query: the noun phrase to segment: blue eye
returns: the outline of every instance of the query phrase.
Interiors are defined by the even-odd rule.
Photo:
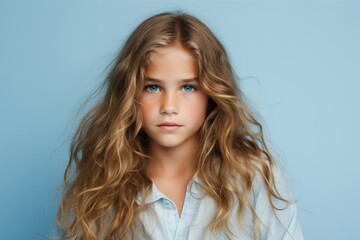
[[[185,85],[184,87],[183,85],[183,90],[186,92],[192,92],[196,90],[196,87],[189,85]]]
[[[156,85],[149,85],[144,88],[149,92],[155,92],[159,91],[159,87]]]

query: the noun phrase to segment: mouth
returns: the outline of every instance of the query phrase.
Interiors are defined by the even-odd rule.
[[[175,130],[183,126],[183,125],[178,124],[173,122],[166,122],[162,123],[156,126],[164,130],[171,131],[171,130]]]

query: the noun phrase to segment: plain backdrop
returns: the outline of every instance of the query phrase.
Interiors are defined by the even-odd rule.
[[[44,236],[56,236],[55,215],[60,198],[62,178],[68,159],[68,148],[71,137],[82,114],[77,111],[87,97],[104,79],[107,67],[113,59],[132,30],[147,17],[163,11],[181,10],[196,16],[208,25],[225,45],[234,68],[240,78],[239,83],[265,127],[266,135],[274,155],[284,167],[290,188],[298,201],[299,216],[306,239],[320,240],[359,239],[360,190],[358,176],[360,165],[359,149],[360,117],[360,1],[184,1],[178,0],[100,1],[0,1],[0,225],[0,238],[8,240],[40,239]]]

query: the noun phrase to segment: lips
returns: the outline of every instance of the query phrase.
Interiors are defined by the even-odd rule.
[[[175,130],[183,126],[183,125],[178,124],[173,122],[166,122],[162,123],[156,126],[162,129],[163,130],[165,130],[170,131]]]
[[[181,125],[173,122],[166,122],[162,123],[156,126],[179,126],[179,127],[183,125]]]

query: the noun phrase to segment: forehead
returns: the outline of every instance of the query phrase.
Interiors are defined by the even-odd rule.
[[[198,68],[197,63],[194,58],[192,52],[185,48],[180,45],[171,45],[171,46],[160,48],[156,51],[152,53],[147,64],[145,68],[145,77],[157,79],[179,78],[182,79],[197,78],[198,74]]]

